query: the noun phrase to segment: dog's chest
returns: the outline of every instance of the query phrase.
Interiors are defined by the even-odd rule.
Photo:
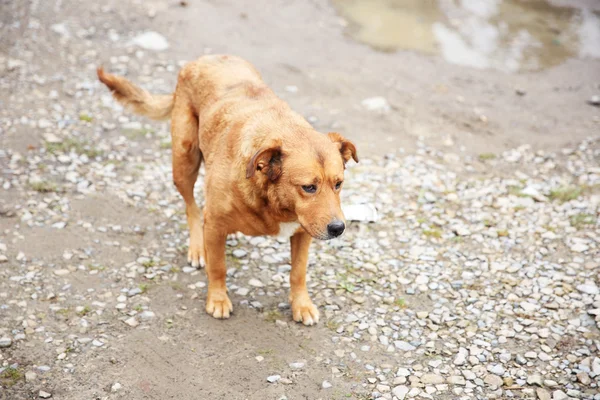
[[[278,234],[274,236],[276,236],[279,238],[286,239],[291,237],[300,226],[301,225],[297,222],[289,222],[287,223],[280,223],[279,226],[280,229]]]

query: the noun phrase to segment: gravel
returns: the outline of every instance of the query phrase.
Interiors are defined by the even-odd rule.
[[[488,157],[472,156],[450,147],[440,151],[419,138],[416,151],[391,150],[386,156],[362,157],[359,165],[348,164],[342,197],[352,215],[346,234],[329,242],[314,241],[310,251],[308,288],[323,317],[313,330],[292,323],[288,301],[290,245],[275,239],[230,235],[227,242],[229,291],[236,310],[232,318],[252,318],[257,337],[266,329],[290,340],[300,338],[309,356],[288,359],[287,349],[275,349],[278,357],[251,355],[263,386],[286,379],[295,387],[301,376],[322,367],[328,373],[312,381],[320,389],[340,388],[344,381],[366,397],[459,399],[510,398],[597,399],[600,377],[600,219],[600,138],[592,138],[552,153],[523,146]],[[27,382],[61,382],[70,388],[93,363],[110,364],[112,346],[135,342],[144,332],[193,353],[198,341],[218,325],[244,326],[236,320],[193,326],[194,339],[178,342],[187,330],[177,325],[202,315],[206,290],[205,272],[184,264],[188,236],[183,204],[172,184],[168,124],[147,122],[119,109],[91,75],[101,57],[87,44],[84,33],[66,23],[55,26],[49,33],[72,44],[71,55],[77,54],[64,72],[51,72],[32,66],[24,50],[22,59],[1,59],[7,75],[0,78],[7,100],[22,107],[0,107],[0,133],[11,141],[0,149],[0,215],[4,227],[0,235],[0,340],[2,368],[27,359],[38,378],[27,372]],[[168,46],[158,33],[136,32],[130,46],[118,47],[107,61],[107,69],[134,74],[150,91],[170,91],[180,60],[150,57],[141,47],[160,55]],[[109,373],[100,386],[123,394],[136,385]],[[392,116],[387,99],[377,96],[363,100],[361,108]],[[48,244],[40,250],[30,244],[47,236]],[[25,143],[17,143],[25,131],[32,133]]]

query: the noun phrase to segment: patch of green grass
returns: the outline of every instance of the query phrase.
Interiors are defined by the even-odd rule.
[[[117,168],[123,167],[125,164],[125,162],[121,160],[110,160],[103,164],[106,165],[113,165]]]
[[[92,122],[93,121],[93,117],[85,113],[80,113],[79,118],[82,121],[88,122]]]
[[[228,256],[227,257],[227,265],[232,268],[238,269],[238,270],[242,268],[241,260],[231,255],[230,255]]]
[[[138,286],[142,293],[142,294],[147,292],[147,291],[149,287],[149,285],[147,284],[141,284]]]
[[[351,283],[347,281],[343,281],[338,284],[339,288],[344,290],[349,293],[353,293],[356,289],[354,285]]]
[[[54,143],[46,142],[45,147],[47,152],[52,154],[67,153],[73,151],[78,154],[84,154],[91,158],[95,158],[102,155],[104,153],[102,151],[95,149],[92,145],[85,141],[80,140],[73,138],[68,138],[63,141],[59,143]]]
[[[282,318],[282,314],[280,313],[278,309],[273,309],[266,311],[264,314],[265,318],[264,316],[265,321],[270,322],[274,322],[277,320]]]
[[[68,318],[71,313],[71,310],[67,308],[63,308],[56,311],[56,314],[60,315],[66,318]]]
[[[95,157],[100,157],[104,154],[103,151],[97,149],[91,148],[86,148],[79,154],[84,154],[88,156],[88,158],[93,159],[97,158]]]
[[[153,260],[149,260],[142,263],[142,266],[145,268],[150,268],[156,266],[156,262]]]
[[[508,186],[507,188],[509,195],[513,195],[517,197],[530,197],[529,195],[522,193],[523,188],[518,186]]]
[[[442,232],[438,229],[432,228],[434,229],[424,230],[423,229],[423,233],[426,237],[430,238],[434,238],[439,239],[442,237]]]
[[[171,149],[172,145],[171,142],[161,142],[160,144],[160,148],[163,149]]]
[[[395,305],[403,309],[407,307],[407,306],[406,302],[404,298],[399,298],[395,300]]]
[[[139,304],[135,306],[134,309],[134,310],[138,312],[142,312],[143,310],[143,308],[141,304]]]
[[[0,374],[0,382],[1,386],[8,387],[12,387],[20,381],[24,379],[23,373],[18,368],[14,368],[9,366]]]
[[[325,324],[328,329],[334,332],[337,331],[338,327],[341,325],[340,322],[339,322],[335,320],[327,320]]]
[[[151,134],[155,132],[151,129],[142,128],[140,129],[126,129],[123,131],[124,135],[131,139],[136,139],[145,137],[146,135],[150,133]]]
[[[91,312],[91,308],[90,307],[86,305],[82,310],[77,313],[80,317],[81,317],[85,316]]]
[[[257,351],[257,353],[260,355],[265,356],[273,354],[275,352],[271,349],[262,349]]]
[[[316,356],[317,352],[311,347],[309,347],[311,343],[309,341],[305,341],[303,342],[298,344],[298,348],[299,347],[310,354],[314,356]]]
[[[481,153],[479,156],[479,160],[483,162],[483,161],[492,160],[496,158],[496,155],[493,153]]]
[[[77,149],[80,149],[82,145],[80,141],[70,138],[68,138],[61,142],[57,143],[46,142],[45,147],[48,152],[52,154],[63,153],[68,152],[73,148],[77,153]]]
[[[41,193],[46,193],[59,192],[58,187],[54,182],[48,181],[37,181],[29,184],[30,188],[34,190]]]
[[[596,218],[594,215],[585,213],[580,213],[570,217],[570,222],[571,226],[576,227],[574,228],[580,229],[584,227],[586,225],[594,225],[596,222]]]
[[[582,188],[575,186],[563,186],[558,188],[551,191],[549,195],[549,198],[554,201],[558,201],[564,203],[578,198],[582,193]]]

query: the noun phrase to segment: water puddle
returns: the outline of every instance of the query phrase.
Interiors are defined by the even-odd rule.
[[[410,50],[442,55],[448,62],[482,69],[491,68],[509,72],[533,71],[557,65],[570,58],[600,58],[600,12],[571,6],[558,7],[544,0],[332,0],[339,13],[348,23],[348,33],[357,40],[381,51]],[[562,2],[571,5],[577,1]]]

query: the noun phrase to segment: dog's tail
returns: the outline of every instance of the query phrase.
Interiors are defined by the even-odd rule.
[[[114,98],[125,107],[138,114],[140,114],[156,120],[168,119],[170,117],[174,102],[174,94],[164,95],[154,95],[139,87],[122,77],[104,72],[103,67],[98,67],[97,72],[99,80],[107,86],[112,92]]]

